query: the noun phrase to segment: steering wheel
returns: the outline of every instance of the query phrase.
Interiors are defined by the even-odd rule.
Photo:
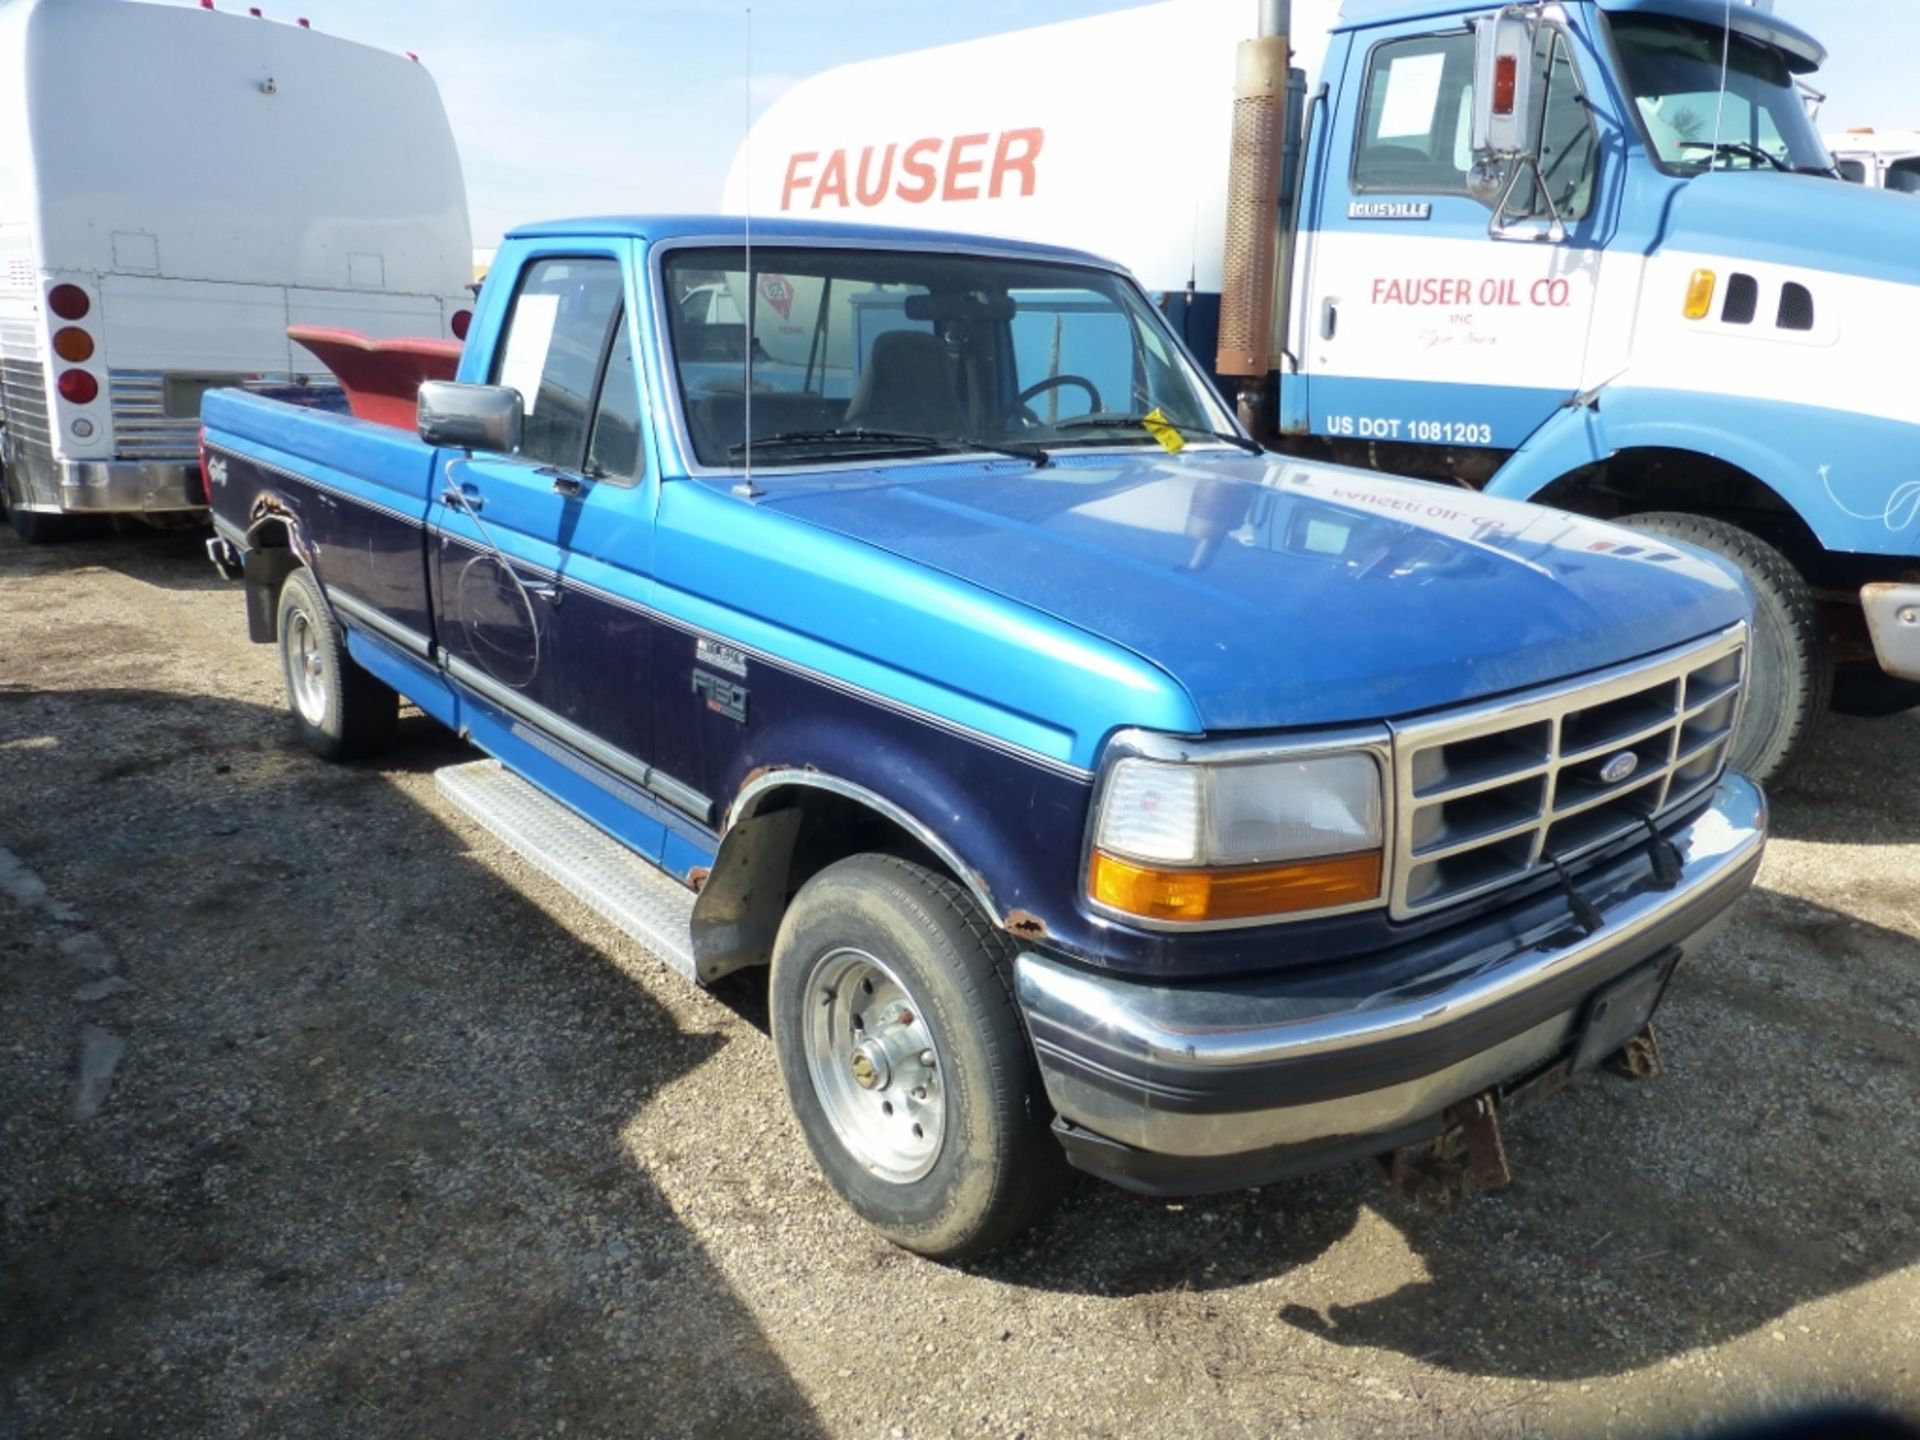
[[[1064,373],[1046,377],[1021,391],[1007,411],[1009,418],[1017,418],[1034,428],[1044,428],[1045,423],[1031,407],[1031,402],[1036,398],[1051,391],[1070,386],[1083,390],[1091,402],[1090,411],[1096,414],[1105,408],[1100,392],[1093,382],[1081,375]]]

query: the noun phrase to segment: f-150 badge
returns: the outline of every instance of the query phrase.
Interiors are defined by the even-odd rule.
[[[741,724],[745,723],[747,716],[747,688],[702,670],[695,670],[692,675],[692,690],[703,697],[709,710]]]

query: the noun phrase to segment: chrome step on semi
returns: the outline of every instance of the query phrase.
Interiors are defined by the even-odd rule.
[[[492,759],[442,768],[436,772],[437,789],[451,804],[596,913],[689,979],[696,977],[690,927],[695,895],[625,846]]]

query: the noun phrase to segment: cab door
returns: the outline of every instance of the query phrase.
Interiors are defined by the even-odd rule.
[[[1558,24],[1542,25],[1539,57],[1548,78],[1536,101],[1545,190],[1568,233],[1558,244],[1544,238],[1550,212],[1540,189],[1523,184],[1509,213],[1509,240],[1489,236],[1494,207],[1471,191],[1475,40],[1470,28],[1428,22],[1380,27],[1352,34],[1297,256],[1293,336],[1302,372],[1288,381],[1288,422],[1339,440],[1512,450],[1583,385],[1605,249],[1598,135],[1581,70],[1582,40]]]
[[[455,454],[446,459],[436,509],[435,601],[438,630],[452,676],[511,720],[514,735],[591,780],[646,787],[651,731],[652,632],[643,603],[652,582],[653,492],[643,434],[633,301],[618,252],[533,253],[523,264],[488,381],[520,390],[525,413],[522,448],[515,454]],[[637,834],[623,826],[623,837],[645,853],[658,853],[658,826]]]

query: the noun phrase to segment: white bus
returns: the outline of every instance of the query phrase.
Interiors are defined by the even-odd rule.
[[[0,465],[11,522],[25,540],[52,538],[77,514],[121,513],[164,523],[205,514],[197,454],[199,399],[208,387],[236,385],[319,401],[339,393],[318,361],[287,338],[288,325],[349,327],[376,337],[464,335],[470,301],[471,243],[463,177],[450,128],[432,77],[414,59],[247,14],[111,0],[0,0]]]

